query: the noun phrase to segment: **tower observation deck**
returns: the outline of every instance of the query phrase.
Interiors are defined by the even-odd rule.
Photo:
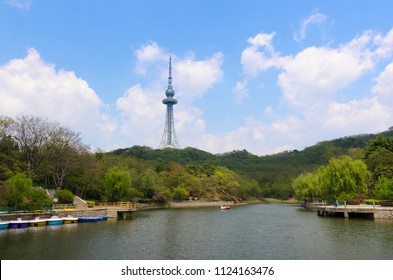
[[[167,97],[161,101],[167,106],[166,111],[166,118],[164,132],[162,136],[161,142],[158,149],[171,148],[180,148],[180,147],[177,141],[176,132],[175,134],[174,118],[173,105],[177,104],[177,100],[172,97],[176,94],[175,93],[172,87],[172,79],[171,54],[169,60],[169,70],[168,83],[168,87],[165,93]]]

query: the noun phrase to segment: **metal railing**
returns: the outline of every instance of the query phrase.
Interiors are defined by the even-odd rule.
[[[52,211],[56,210],[71,211],[77,210],[76,209],[76,205],[72,204],[53,204],[52,207]]]
[[[113,207],[120,208],[131,209],[135,209],[136,207],[136,203],[134,202],[105,202],[101,203],[96,203],[95,207]]]

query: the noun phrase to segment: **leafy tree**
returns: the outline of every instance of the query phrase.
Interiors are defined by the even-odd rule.
[[[178,201],[185,200],[188,194],[188,193],[184,188],[180,187],[177,187],[173,189],[172,195],[174,199]]]
[[[14,140],[9,136],[3,135],[3,137],[0,133],[0,180],[6,180],[13,176],[15,172],[21,172],[21,164],[19,160],[18,147]]]
[[[27,209],[31,211],[36,210],[44,209],[49,207],[52,205],[52,201],[46,194],[43,190],[35,189],[33,189],[29,192],[28,197],[28,204]]]
[[[8,193],[7,198],[9,205],[13,205],[15,209],[18,209],[18,204],[20,204],[26,202],[29,193],[32,189],[32,180],[29,178],[23,173],[18,173],[11,178],[5,181],[8,188]]]
[[[302,174],[295,178],[292,185],[294,189],[295,193],[295,198],[299,200],[308,199],[306,200],[313,201],[314,197],[319,197],[321,192],[319,184],[319,179],[317,174],[311,173]]]
[[[372,153],[377,151],[382,148],[386,148],[384,149],[391,151],[389,152],[393,152],[393,138],[388,137],[383,135],[379,135],[373,140],[372,140],[365,150],[365,159],[367,159]]]
[[[54,195],[58,200],[59,203],[73,203],[74,199],[74,197],[73,193],[69,190],[58,190]]]
[[[357,197],[361,194],[368,194],[367,177],[369,175],[367,168],[364,162],[360,160],[352,160],[349,156],[345,156],[341,159],[335,158],[330,159],[328,165],[319,168],[317,173],[318,175],[318,180],[321,190],[321,195],[323,199],[330,200],[335,200],[346,201]]]
[[[377,182],[375,188],[375,197],[379,199],[389,200],[393,200],[393,178],[380,177]]]
[[[109,169],[106,173],[103,184],[105,188],[105,192],[107,196],[110,201],[115,201],[122,200],[127,198],[128,193],[131,183],[131,177],[128,171],[123,171],[116,167]]]

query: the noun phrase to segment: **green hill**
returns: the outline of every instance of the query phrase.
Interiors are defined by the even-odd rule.
[[[207,164],[217,166],[224,166],[237,173],[257,181],[264,191],[265,196],[279,197],[284,198],[290,196],[292,192],[291,185],[292,180],[302,172],[308,172],[314,170],[320,166],[327,164],[330,157],[337,157],[347,154],[354,158],[362,158],[364,149],[378,134],[364,134],[360,135],[350,136],[332,140],[320,142],[301,151],[297,150],[281,152],[277,154],[261,156],[254,155],[246,150],[238,150],[222,154],[212,154],[204,151],[189,147],[182,149],[170,149],[158,150],[143,146],[135,146],[110,152],[111,155],[132,157],[148,161],[158,166],[172,162],[176,162],[182,165],[193,164]],[[380,134],[393,138],[393,128]]]

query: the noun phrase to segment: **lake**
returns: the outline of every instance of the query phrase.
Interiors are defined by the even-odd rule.
[[[316,212],[306,210],[294,205],[270,204],[253,204],[232,207],[230,211],[221,211],[216,208],[168,209],[137,211],[131,220],[111,220],[95,223],[89,223],[0,231],[0,259],[5,260],[31,259],[52,260],[141,260],[145,259],[154,260],[193,260],[237,260],[261,259],[272,260],[321,260],[340,259],[393,260],[393,221],[323,217],[318,217]]]

